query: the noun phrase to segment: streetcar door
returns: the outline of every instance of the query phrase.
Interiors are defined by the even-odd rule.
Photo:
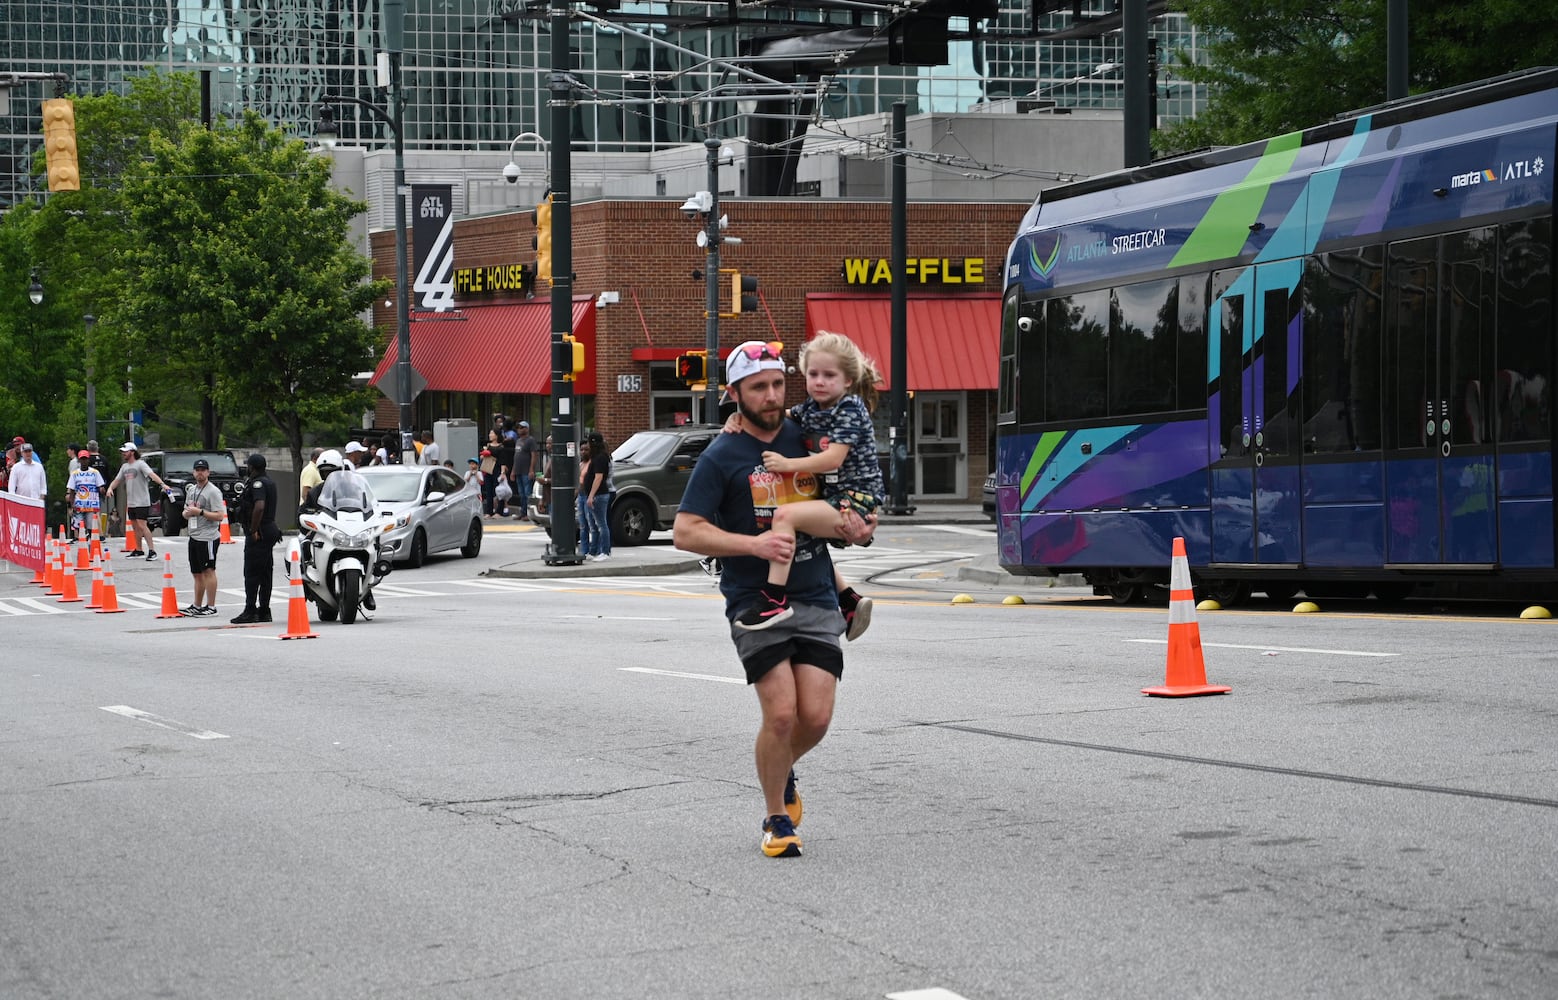
[[[1386,561],[1395,566],[1457,565],[1471,567],[1495,565],[1497,546],[1492,418],[1496,387],[1492,377],[1495,229],[1487,228],[1402,242],[1390,246],[1384,370],[1385,386]]]
[[[1295,260],[1214,273],[1209,325],[1216,337],[1218,360],[1215,457],[1212,466],[1212,563],[1227,565],[1296,565],[1301,551],[1299,528],[1299,464],[1302,451],[1294,396],[1298,382],[1301,340],[1298,286],[1302,263]]]

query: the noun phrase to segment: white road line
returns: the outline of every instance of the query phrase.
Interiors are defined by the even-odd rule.
[[[633,672],[672,677],[739,684],[746,684],[745,680],[741,678],[700,674],[639,667],[617,668],[626,672]]]
[[[205,730],[199,730],[176,721],[167,719],[124,705],[101,706],[102,710],[174,731],[200,740],[228,739],[227,735]]]
[[[373,587],[374,594],[398,597],[434,597],[451,596],[443,592],[424,590],[398,584],[380,583]]]
[[[674,617],[622,616],[599,615],[564,615],[559,617],[566,619],[579,619],[597,621],[634,621],[657,622],[671,622],[680,620]]]
[[[886,994],[887,1000],[967,1000],[960,995],[946,989],[938,987],[934,988],[905,991]]]
[[[906,524],[902,527],[916,527],[921,529],[976,536],[994,539],[993,523],[990,529],[952,525],[925,525],[913,526]]]
[[[1372,657],[1394,657],[1402,654],[1391,652],[1382,652],[1330,649],[1216,643],[1202,642],[1203,647],[1301,653],[1312,653],[1347,656]],[[1122,641],[1152,644],[1167,644],[1168,639],[1126,639]]]
[[[70,608],[47,603],[43,600],[31,598],[12,598],[15,603],[32,609],[36,612],[48,614],[58,614],[67,613]]]

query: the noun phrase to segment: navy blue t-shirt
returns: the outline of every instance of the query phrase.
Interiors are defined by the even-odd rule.
[[[756,535],[768,529],[777,503],[816,499],[821,497],[817,476],[803,473],[771,473],[763,468],[762,452],[769,449],[790,457],[803,457],[807,454],[798,425],[787,420],[772,443],[765,443],[745,433],[721,433],[697,460],[678,510],[703,517],[727,532]],[[831,559],[826,542],[799,535],[788,584],[789,598],[800,603],[833,609],[838,608]],[[766,560],[743,556],[724,558],[720,587],[727,601],[726,614],[731,618],[756,600],[769,572]]]

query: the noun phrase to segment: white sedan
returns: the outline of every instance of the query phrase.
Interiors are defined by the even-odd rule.
[[[481,496],[478,490],[467,485],[461,477],[447,467],[395,466],[371,466],[357,470],[369,484],[378,508],[396,516],[395,526],[383,539],[384,550],[393,561],[406,563],[413,568],[421,566],[428,555],[457,548],[465,558],[475,558],[480,552],[482,540]]]

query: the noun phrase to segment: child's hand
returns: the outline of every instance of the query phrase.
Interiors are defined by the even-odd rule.
[[[769,471],[782,473],[792,471],[797,461],[772,451],[763,451],[762,456],[765,468]]]
[[[730,415],[725,422],[722,429],[722,433],[739,433],[743,431],[744,427],[741,414],[737,412]]]

